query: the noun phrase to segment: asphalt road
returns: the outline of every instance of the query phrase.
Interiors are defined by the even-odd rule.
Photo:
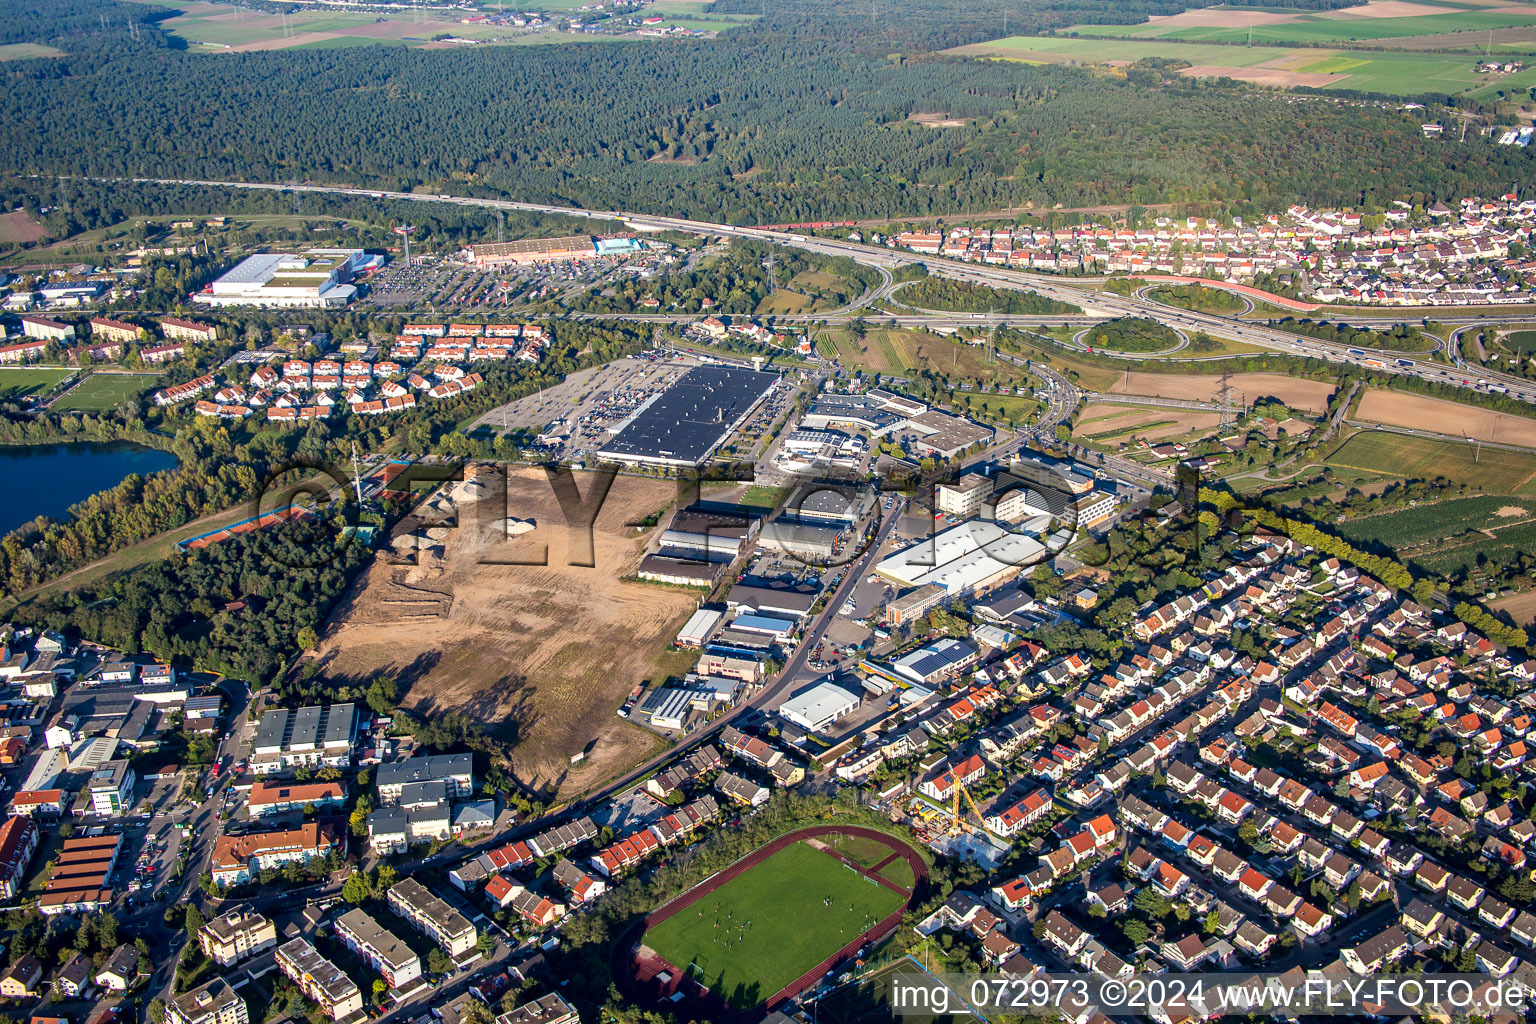
[[[849,257],[865,265],[889,269],[921,262],[935,275],[1009,288],[1024,288],[1083,307],[1088,314],[1102,319],[1123,316],[1151,317],[1179,330],[1203,330],[1259,347],[1365,368],[1376,372],[1407,375],[1452,386],[1487,392],[1490,386],[1506,387],[1508,395],[1536,404],[1536,385],[1522,378],[1483,369],[1474,376],[1448,373],[1443,365],[1421,356],[1373,353],[1302,336],[1234,317],[1174,309],[1139,297],[1084,293],[1058,277],[953,261],[902,250],[762,228],[738,226],[623,211],[592,211],[569,207],[442,194],[430,195],[296,183],[242,182],[183,179],[134,178],[135,182],[200,185],[282,192],[303,192],[509,210],[518,210],[622,222],[638,232],[676,230],[699,234],[756,239],[829,255]],[[972,313],[968,319],[974,326],[1013,322],[1015,318]],[[823,320],[820,316],[777,318],[785,322]],[[1383,315],[1378,323],[1400,322]],[[948,317],[951,322],[964,321],[965,317]]]

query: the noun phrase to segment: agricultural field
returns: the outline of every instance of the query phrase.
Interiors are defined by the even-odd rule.
[[[1282,10],[1255,8],[1202,8],[1170,16],[1153,16],[1146,23],[1131,25],[1081,25],[1070,31],[1094,35],[1193,41],[1271,43],[1322,43],[1387,40],[1445,33],[1468,33],[1466,45],[1484,46],[1489,31],[1536,27],[1536,6],[1520,3],[1499,3],[1471,10],[1472,5],[1436,3],[1432,0],[1373,0],[1363,5],[1327,11]]]
[[[1086,406],[1073,429],[1073,440],[1077,443],[1109,448],[1136,441],[1156,442],[1210,432],[1220,424],[1220,414],[1178,409],[1163,409],[1138,405],[1132,406],[1095,402]]]
[[[488,724],[496,737],[513,745],[514,772],[522,783],[547,793],[569,796],[623,771],[653,753],[659,738],[613,713],[636,684],[662,682],[687,666],[666,653],[669,643],[699,602],[696,591],[625,580],[639,562],[650,533],[625,524],[641,521],[676,500],[673,482],[620,475],[614,482],[589,533],[569,527],[542,470],[509,471],[504,496],[461,483],[435,513],[458,518],[458,526],[435,537],[418,530],[391,538],[399,557],[377,559],[335,611],[316,656],[323,674],[341,683],[392,675],[402,687],[404,707],[421,714],[457,712]],[[535,529],[508,538],[507,519],[534,523]],[[581,494],[593,486],[591,475],[577,474]],[[584,751],[586,759],[573,768],[569,758]],[[590,559],[592,567],[568,563]]]
[[[1477,74],[1474,56],[1261,45],[1249,47],[1147,39],[1092,39],[1052,37],[1010,37],[947,51],[964,55],[1021,60],[1029,63],[1128,64],[1147,57],[1190,62],[1180,73],[1190,77],[1225,77],[1271,86],[1302,86],[1323,89],[1336,88],[1396,95],[1417,95],[1429,92],[1477,94],[1486,90],[1508,89],[1518,91],[1536,84],[1536,67],[1503,76]]]
[[[1230,376],[1230,386],[1249,406],[1262,397],[1274,397],[1290,408],[1315,413],[1325,412],[1330,397],[1336,389],[1333,383],[1270,373],[1243,373]],[[1163,374],[1132,371],[1114,375],[1114,382],[1105,390],[1113,394],[1142,395],[1181,400],[1214,401],[1221,386],[1221,377],[1215,374]]]
[[[1434,502],[1369,516],[1339,524],[1334,528],[1351,541],[1384,545],[1398,551],[1407,551],[1425,544],[1436,544],[1469,531],[1508,525],[1536,516],[1536,502],[1518,503],[1506,496],[1479,496]]]
[[[66,369],[46,368],[11,368],[0,369],[0,399],[13,400],[45,394],[72,375],[76,371]]]
[[[1410,558],[1414,565],[1435,574],[1447,576],[1476,567],[1484,559],[1494,565],[1514,562],[1519,554],[1528,552],[1536,547],[1536,521],[1526,520],[1503,528],[1490,527],[1487,531],[1462,538],[1425,546]]]
[[[367,12],[355,13],[325,10],[304,10],[288,14],[269,13],[210,0],[179,3],[174,0],[138,0],[175,9],[180,13],[160,23],[163,29],[186,42],[195,52],[243,52],[274,49],[324,49],[365,45],[398,45],[439,48],[462,44],[434,39],[434,36],[501,44],[532,44],[591,41],[615,41],[631,37],[621,34],[594,35],[481,24],[463,24],[460,11]],[[728,28],[754,17],[745,15],[729,20],[696,18],[695,3],[656,4],[657,13],[670,14],[678,24],[707,31]],[[534,10],[564,10],[579,7],[580,3],[565,4],[533,4]]]
[[[1494,611],[1508,614],[1517,625],[1529,626],[1536,622],[1536,590],[1528,590],[1490,601],[1484,602]]]
[[[59,412],[99,412],[122,407],[145,391],[158,385],[161,375],[153,373],[108,373],[96,372],[88,375],[55,400],[50,407]]]
[[[784,848],[647,931],[642,943],[670,963],[697,975],[711,990],[743,1010],[773,995],[901,906],[905,897],[891,889],[865,879],[822,850],[803,841]]]
[[[1536,499],[1536,455],[1493,449],[1477,450],[1476,446],[1464,442],[1431,440],[1381,431],[1363,430],[1348,438],[1324,460],[1326,465],[1345,472],[1356,471],[1379,477],[1429,479],[1440,477],[1469,486],[1487,494],[1499,494]]]
[[[1449,401],[1382,389],[1373,388],[1365,392],[1352,416],[1356,420],[1414,429],[1431,429],[1448,436],[1536,448],[1536,419],[1478,408]]]
[[[46,228],[26,213],[21,211],[0,214],[0,244],[13,245],[23,243],[34,243],[49,237]]]
[[[824,357],[837,358],[844,366],[886,375],[902,375],[914,370],[925,368],[954,380],[972,380],[981,382],[1032,385],[1033,380],[1024,369],[1002,360],[988,362],[983,347],[965,344],[953,337],[912,330],[867,327],[862,338],[845,329],[828,330],[818,335],[817,346]]]

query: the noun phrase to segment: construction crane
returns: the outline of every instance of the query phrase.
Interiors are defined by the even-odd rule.
[[[967,804],[981,825],[981,830],[986,831],[985,818],[961,779],[959,775],[953,775],[954,786],[952,791],[950,812],[951,820],[950,835],[955,835],[964,830],[971,830],[972,827],[960,813],[960,799],[963,794]]]

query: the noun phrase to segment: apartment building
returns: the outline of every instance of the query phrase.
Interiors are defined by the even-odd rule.
[[[257,782],[252,785],[247,804],[249,814],[258,817],[280,814],[291,810],[309,807],[319,808],[340,807],[345,803],[346,793],[344,785],[339,782],[324,782],[305,784],[286,784]]]
[[[425,756],[382,765],[377,770],[375,778],[381,805],[392,806],[399,804],[405,787],[409,784],[442,781],[447,799],[460,799],[473,795],[472,755],[465,753]]]
[[[451,957],[459,957],[475,948],[478,936],[475,928],[464,916],[412,878],[404,878],[389,889],[387,899],[390,908],[436,942]]]
[[[212,855],[211,870],[214,881],[222,885],[237,884],[249,880],[262,870],[282,867],[291,863],[307,863],[313,859],[344,850],[344,840],[330,824],[309,823],[295,829],[239,836],[221,836],[217,841]]]
[[[37,848],[39,841],[39,829],[29,816],[11,816],[0,827],[0,895],[7,899],[13,899],[18,895],[23,875]]]
[[[246,908],[237,908],[208,922],[199,930],[198,941],[205,954],[221,966],[228,967],[245,958],[275,947],[277,943],[277,934],[273,921]]]
[[[363,1009],[362,994],[357,985],[333,964],[318,953],[310,943],[302,938],[294,938],[276,949],[275,960],[280,970],[333,1021],[340,1021],[361,1013]]]
[[[211,343],[216,339],[216,328],[198,322],[179,318],[165,318],[160,321],[162,333],[166,338],[184,341]]]
[[[356,719],[356,707],[351,703],[326,706],[308,706],[296,710],[274,709],[263,715],[255,736],[250,764],[253,772],[258,775],[274,773],[299,767],[350,766]]]
[[[21,321],[23,335],[27,338],[45,342],[50,341],[59,342],[72,341],[76,336],[75,327],[70,324],[39,316],[22,316]]]
[[[560,993],[551,993],[536,999],[519,1005],[512,1010],[497,1017],[496,1024],[576,1024],[579,1020],[577,1012]]]
[[[216,977],[206,984],[170,999],[166,1004],[166,1024],[249,1024],[248,1008],[244,1000],[223,978]]]
[[[334,933],[341,942],[382,975],[391,988],[398,988],[420,977],[422,973],[420,958],[396,935],[380,925],[376,920],[360,908],[354,908],[337,919]]]

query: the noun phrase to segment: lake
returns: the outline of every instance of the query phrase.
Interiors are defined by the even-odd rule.
[[[146,475],[178,465],[175,455],[129,442],[72,442],[0,447],[0,486],[11,496],[0,509],[0,537],[42,514],[63,522],[69,507],[97,492],[113,488],[125,478],[136,473]]]

